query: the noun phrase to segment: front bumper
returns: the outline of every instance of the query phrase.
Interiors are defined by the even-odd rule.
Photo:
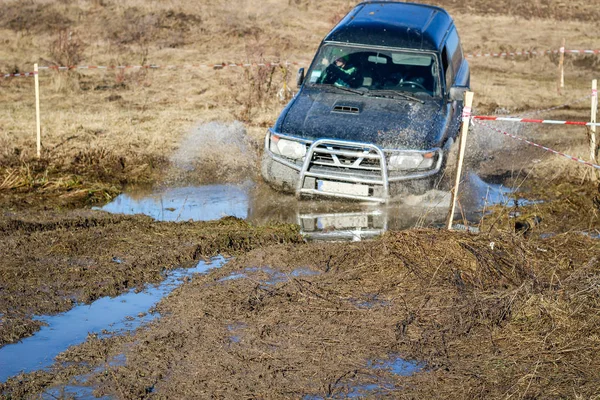
[[[279,134],[277,136],[306,143],[307,149],[306,156],[301,160],[293,160],[273,153],[270,149],[270,137],[273,132],[270,129],[266,136],[261,171],[264,179],[269,183],[285,191],[292,192],[299,196],[312,195],[379,202],[384,203],[391,197],[401,192],[408,182],[426,180],[440,172],[443,162],[443,153],[441,149],[413,152],[436,153],[436,160],[433,168],[422,171],[388,171],[387,156],[392,150],[383,149],[373,144],[326,139],[311,141]]]

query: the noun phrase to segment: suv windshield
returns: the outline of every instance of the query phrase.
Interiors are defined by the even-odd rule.
[[[378,91],[382,90],[415,93],[425,93],[431,96],[440,96],[440,87],[438,79],[438,67],[434,53],[414,52],[405,50],[364,48],[330,44],[326,44],[319,50],[312,68],[308,73],[308,85],[332,85],[370,91]]]

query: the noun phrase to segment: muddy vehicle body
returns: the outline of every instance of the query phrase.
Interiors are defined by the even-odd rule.
[[[299,91],[282,112],[274,126],[267,132],[261,170],[264,180],[278,189],[302,195],[318,195],[383,202],[406,192],[421,193],[435,186],[443,175],[448,157],[458,134],[464,92],[470,85],[470,68],[463,55],[459,37],[452,19],[446,11],[438,7],[408,3],[373,1],[359,4],[324,38],[307,73],[300,69],[298,75]]]

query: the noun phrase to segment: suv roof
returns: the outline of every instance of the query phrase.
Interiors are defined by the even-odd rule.
[[[325,37],[324,41],[331,41],[426,50],[439,50],[446,34],[453,24],[452,19],[444,9],[428,5],[411,3],[384,1],[367,1],[359,4]]]

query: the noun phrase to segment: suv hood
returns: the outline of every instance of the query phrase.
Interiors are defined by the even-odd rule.
[[[443,99],[435,98],[425,99],[424,103],[404,99],[399,96],[395,98],[378,98],[355,94],[305,87],[285,110],[276,127],[277,132],[312,140],[325,138],[370,143],[389,149],[408,149],[425,150],[441,146],[446,122]]]

